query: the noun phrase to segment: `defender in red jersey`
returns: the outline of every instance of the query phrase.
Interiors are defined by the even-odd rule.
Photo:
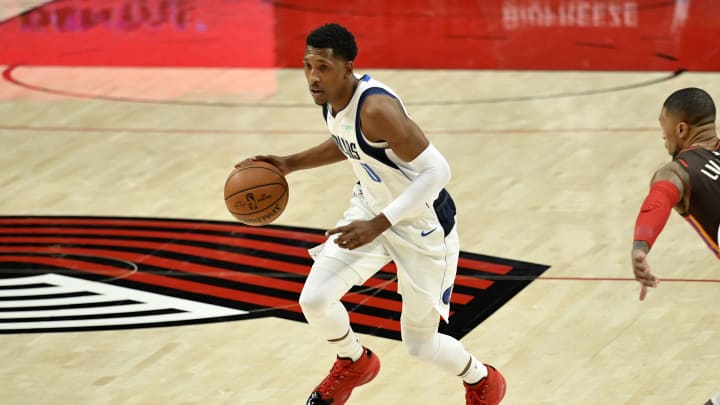
[[[636,280],[641,283],[640,299],[644,300],[648,287],[657,287],[657,278],[653,275],[647,262],[647,255],[655,240],[662,230],[673,208],[682,215],[701,237],[713,253],[720,259],[718,244],[720,237],[720,142],[715,129],[716,110],[712,99],[708,93],[698,88],[685,88],[672,93],[665,101],[659,117],[666,149],[674,159],[658,170],[652,178],[650,191],[643,204],[636,221],[632,258],[632,266]],[[705,405],[720,405],[720,392],[714,395]]]
[[[698,88],[685,88],[675,92],[668,97],[663,105],[659,118],[666,147],[673,160],[657,171],[652,178],[650,191],[642,206],[636,222],[632,258],[632,264],[635,277],[642,285],[640,298],[644,299],[648,287],[657,287],[657,279],[651,272],[647,262],[647,255],[655,240],[662,230],[673,208],[685,218],[703,239],[712,252],[719,258],[718,238],[720,231],[720,143],[716,133],[715,122],[716,110],[712,99],[708,93]]]

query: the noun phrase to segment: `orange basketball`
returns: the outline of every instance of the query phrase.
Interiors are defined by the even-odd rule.
[[[229,175],[224,186],[224,196],[227,209],[237,219],[246,225],[259,226],[268,224],[277,219],[286,207],[289,195],[288,185],[286,179],[277,167],[267,162],[261,161],[253,161],[234,169]]]

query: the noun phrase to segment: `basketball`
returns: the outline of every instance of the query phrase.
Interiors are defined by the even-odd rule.
[[[284,176],[276,166],[264,161],[253,161],[234,169],[229,175],[224,185],[224,196],[227,209],[234,217],[244,224],[254,226],[261,226],[271,223],[279,217],[287,205],[289,194],[288,185]]]

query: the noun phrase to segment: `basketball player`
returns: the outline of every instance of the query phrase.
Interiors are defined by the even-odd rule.
[[[654,242],[664,227],[673,207],[685,218],[704,240],[707,246],[719,258],[718,240],[720,231],[720,141],[717,136],[715,126],[716,109],[710,95],[699,88],[685,88],[672,93],[664,103],[659,118],[666,147],[673,160],[657,171],[652,178],[650,191],[645,200],[636,221],[632,257],[632,265],[636,279],[641,283],[641,299],[644,299],[648,287],[657,287],[657,279],[650,271],[646,257]]]
[[[712,252],[720,258],[718,243],[720,236],[720,140],[717,136],[715,126],[716,110],[712,99],[708,93],[698,88],[685,88],[672,93],[664,102],[659,118],[666,147],[673,160],[658,170],[652,178],[650,190],[642,206],[636,221],[632,254],[632,265],[636,280],[641,283],[640,299],[644,300],[648,287],[657,287],[658,279],[651,273],[647,260],[647,254],[666,223],[673,208],[684,217],[703,239]],[[720,392],[705,404],[720,405]]]
[[[307,36],[303,67],[313,101],[320,106],[331,137],[317,146],[289,156],[257,156],[251,159],[272,162],[286,174],[296,170],[307,169],[342,161],[348,162],[357,178],[350,205],[335,227],[327,231],[328,241],[310,251],[315,260],[299,299],[304,314],[309,324],[323,335],[337,352],[337,358],[329,373],[313,391],[307,401],[309,405],[344,404],[354,388],[369,382],[379,373],[380,363],[375,353],[361,345],[350,324],[348,313],[340,300],[354,285],[361,285],[387,263],[393,260],[397,266],[399,292],[402,296],[401,335],[409,354],[458,376],[464,381],[467,404],[492,405],[500,403],[506,388],[504,377],[495,369],[480,362],[452,337],[438,333],[440,318],[448,320],[450,297],[459,255],[454,202],[444,187],[450,178],[450,169],[446,160],[411,119],[399,97],[388,87],[367,75],[355,75],[353,66],[357,48],[353,35],[341,25],[329,24],[317,28]]]

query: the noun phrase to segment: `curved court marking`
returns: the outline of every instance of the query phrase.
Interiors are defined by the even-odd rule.
[[[179,106],[250,108],[301,108],[314,109],[319,108],[313,103],[254,103],[232,102],[211,102],[144,99],[140,98],[111,96],[78,92],[60,89],[55,89],[21,81],[13,75],[14,71],[23,65],[13,65],[7,67],[2,73],[3,79],[12,84],[29,90],[51,94],[75,98],[99,100],[117,102]],[[441,100],[409,101],[404,104],[408,106],[438,106],[487,104],[554,99],[572,97],[580,97],[621,91],[646,87],[672,80],[686,71],[685,69],[679,69],[666,76],[641,82],[598,89],[542,95],[533,95],[479,99],[455,100]]]
[[[189,129],[185,128],[105,127],[43,126],[21,125],[0,125],[0,130],[17,131],[48,132],[101,133],[130,133],[145,134],[152,133],[175,134],[195,134],[202,133],[206,134],[231,135],[295,135],[318,134],[319,130],[307,129],[270,129],[231,129],[205,128]],[[659,127],[641,127],[615,128],[609,127],[607,128],[504,128],[493,129],[484,128],[452,129],[432,128],[424,129],[424,133],[437,134],[465,134],[469,135],[484,134],[525,134],[548,133],[554,134],[563,133],[608,133],[631,132],[655,132],[660,131]]]

